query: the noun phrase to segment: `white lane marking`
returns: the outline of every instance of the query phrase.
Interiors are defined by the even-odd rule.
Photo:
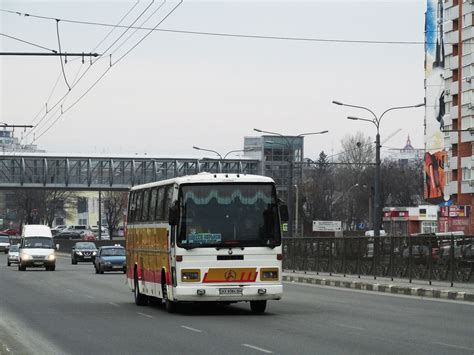
[[[154,318],[150,315],[139,312],[136,313],[138,314],[145,317],[150,318]]]
[[[91,299],[95,299],[96,298],[90,295],[86,295],[86,297]]]
[[[272,351],[265,349],[255,346],[248,344],[242,344],[242,346],[250,348],[261,352],[268,353],[273,353]]]
[[[351,326],[347,325],[338,323],[333,323],[337,326],[356,330],[360,330],[362,331],[366,329],[361,327]]]
[[[201,333],[202,331],[198,329],[182,325],[181,327],[188,330],[195,332]]]
[[[474,351],[474,349],[460,346],[444,343],[438,342],[433,343],[436,344],[448,347],[459,349],[470,351]]]
[[[109,304],[117,307],[119,307],[121,306],[113,302],[109,302]]]
[[[73,293],[75,292],[71,289],[66,289],[66,291]]]

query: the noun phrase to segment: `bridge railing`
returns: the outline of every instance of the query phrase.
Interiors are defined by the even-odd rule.
[[[256,160],[217,159],[181,159],[133,157],[129,158],[121,157],[87,157],[36,155],[1,155],[0,160],[0,188],[30,188],[94,190],[100,189],[105,190],[127,190],[132,186],[181,176],[197,174],[201,172],[220,173],[236,173],[257,174],[260,170],[260,161]]]
[[[425,280],[430,283],[435,280],[452,282],[474,282],[474,236],[455,236],[439,237],[432,235],[419,235],[417,236],[355,237],[318,237],[284,238],[283,242],[284,258],[283,265],[286,270],[349,275],[364,275],[380,277],[399,278]]]

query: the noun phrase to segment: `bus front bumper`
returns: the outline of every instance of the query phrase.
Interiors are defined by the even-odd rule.
[[[278,300],[282,298],[283,292],[283,286],[279,284],[240,285],[218,285],[220,286],[210,285],[179,285],[173,289],[173,299],[176,301],[188,301],[197,302],[201,301],[234,302],[244,301],[267,300]]]

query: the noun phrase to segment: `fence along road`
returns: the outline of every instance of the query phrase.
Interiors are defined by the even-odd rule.
[[[430,285],[435,281],[448,281],[452,287],[455,283],[474,283],[474,236],[452,236],[442,238],[431,235],[412,236],[362,237],[318,237],[284,238],[284,262],[283,266],[285,270],[308,272],[349,275],[366,275],[375,277],[402,278],[413,280],[424,280]]]

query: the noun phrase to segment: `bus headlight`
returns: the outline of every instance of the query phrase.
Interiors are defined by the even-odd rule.
[[[199,282],[200,280],[200,270],[198,269],[183,269],[181,272],[181,281],[184,282]]]
[[[55,260],[55,255],[54,254],[50,254],[47,258],[50,262],[51,261]]]
[[[269,268],[267,269],[261,269],[261,278],[260,276],[261,281],[278,281],[279,279],[279,273],[277,268]]]

